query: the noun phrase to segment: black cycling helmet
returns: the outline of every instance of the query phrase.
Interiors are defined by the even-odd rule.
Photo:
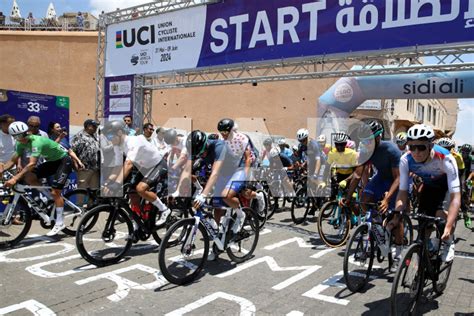
[[[375,120],[369,120],[365,122],[365,124],[359,127],[358,136],[360,139],[375,138],[382,135],[384,130],[382,124],[378,121],[374,119]]]
[[[234,125],[234,121],[231,119],[226,118],[221,120],[218,123],[217,128],[219,132],[229,132],[233,129]]]
[[[264,140],[263,143],[264,146],[268,146],[272,145],[273,141],[271,138],[268,138]]]
[[[472,146],[469,144],[463,144],[461,147],[461,151],[466,152],[471,152],[472,150]]]
[[[102,130],[102,133],[107,136],[117,135],[119,131],[121,131],[125,133],[127,133],[127,127],[124,121],[122,120],[113,120],[115,121],[110,121],[106,122]]]
[[[206,134],[203,132],[199,130],[194,130],[196,131],[192,131],[192,133],[188,135],[186,142],[187,150],[191,153],[192,159],[196,159],[197,158],[205,151],[208,139]]]
[[[215,133],[211,133],[213,134],[209,134],[208,137],[209,140],[215,140],[219,139],[219,135]]]
[[[166,130],[163,137],[164,137],[164,141],[169,145],[174,145],[175,142],[177,138],[177,133],[175,129],[169,129],[167,130]]]

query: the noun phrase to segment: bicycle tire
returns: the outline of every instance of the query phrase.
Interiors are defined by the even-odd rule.
[[[155,231],[152,234],[152,236],[156,242],[160,245],[161,245],[163,239],[166,234],[167,231],[177,222],[185,218],[189,218],[190,210],[172,209],[170,210],[172,211],[165,224],[160,227]],[[169,244],[172,245],[176,244],[179,240],[179,236],[175,238],[177,239],[171,240],[170,239]]]
[[[292,202],[291,207],[291,217],[294,223],[298,225],[299,224],[303,223],[306,219],[310,209],[312,208],[311,198],[307,196],[307,193],[304,187],[296,192],[296,195]],[[296,213],[297,211],[298,209],[298,214]],[[301,216],[296,216],[298,215],[303,215]]]
[[[110,205],[100,205],[87,212],[82,218],[78,226],[76,237],[76,246],[78,251],[84,259],[90,263],[99,267],[110,265],[119,262],[126,254],[132,245],[133,239],[133,223],[127,211],[122,208],[116,208]],[[100,250],[94,249],[95,244],[104,244],[104,248]],[[112,226],[110,231],[106,231],[106,225],[112,221]],[[118,244],[123,236],[123,241],[120,245]],[[104,236],[105,232],[109,235]],[[94,221],[94,225],[90,224]]]
[[[343,268],[345,281],[348,288],[351,292],[358,292],[366,286],[368,282],[372,269],[375,256],[374,255],[374,244],[373,235],[369,232],[367,224],[363,224],[358,226],[347,244],[344,256]],[[354,267],[356,266],[355,262],[358,251],[360,247],[364,247],[364,243],[365,241],[369,242],[370,252],[365,254],[365,260],[368,259],[368,263],[363,262],[363,267],[367,266],[367,270],[364,273],[352,271],[352,274],[349,270],[349,264],[354,262]],[[356,248],[354,254],[354,260],[355,261],[351,262],[352,253],[351,252],[351,246],[356,242]],[[368,239],[364,240],[364,234]],[[359,251],[359,257],[361,254]],[[351,275],[355,277],[353,279]]]
[[[14,225],[12,222],[7,225],[3,225],[3,216],[0,216],[0,249],[5,249],[13,247],[23,240],[29,231],[31,227],[32,223],[32,216],[31,211],[26,202],[20,197],[11,218],[16,218],[23,222],[23,225]]]
[[[268,205],[267,220],[271,219],[273,216],[276,210],[277,208],[278,210],[278,197],[273,197],[270,192],[268,199]]]
[[[233,262],[240,263],[249,259],[253,254],[257,246],[259,237],[259,232],[260,228],[257,215],[253,209],[249,208],[242,208],[242,210],[246,215],[246,217],[242,229],[238,232],[236,236],[233,236],[233,233],[229,226],[227,233],[227,238],[228,240],[232,238],[235,240],[231,242],[231,245],[227,247],[226,251],[229,257]],[[251,243],[250,247],[243,247],[242,242],[253,234],[254,237]],[[244,254],[241,256],[237,255],[240,252]],[[238,248],[238,251],[233,252],[235,248]],[[249,250],[245,249],[249,248]]]
[[[256,199],[252,200],[251,207],[255,212],[258,218],[259,222],[259,227],[261,230],[264,226],[267,220],[268,214],[268,200],[266,192],[263,190],[258,190],[255,192],[259,193],[263,193],[265,202],[265,208],[260,213],[257,211],[258,207],[258,202]]]
[[[439,255],[440,250],[438,250],[438,254],[434,260],[432,260],[433,264],[435,267],[437,275],[437,280],[433,280],[433,288],[434,292],[438,295],[442,295],[447,286],[447,282],[448,282],[452,266],[453,261],[449,262],[443,262]],[[440,232],[438,227],[435,224],[436,230],[435,228],[436,234],[436,238],[440,239],[442,235],[442,232]],[[441,272],[445,273],[444,277],[440,278]],[[441,245],[441,240],[439,240],[439,244]]]
[[[349,236],[350,228],[351,228],[350,217],[348,214],[349,211],[345,208],[342,209],[340,214],[337,220],[340,224],[343,230],[342,233],[335,234],[330,237],[328,232],[325,232],[326,228],[322,229],[328,224],[333,227],[336,229],[336,224],[330,224],[331,216],[335,210],[334,207],[338,208],[339,206],[337,201],[333,200],[325,203],[321,208],[319,213],[318,220],[318,231],[321,238],[326,245],[330,247],[335,248],[339,247],[345,244]],[[340,230],[340,228],[336,230]]]
[[[174,284],[181,285],[189,283],[196,279],[201,272],[207,260],[210,240],[207,232],[202,223],[199,223],[198,230],[202,236],[203,248],[198,250],[199,254],[202,250],[202,257],[200,262],[196,265],[191,262],[185,262],[179,272],[172,271],[173,267],[179,268],[180,261],[175,254],[179,254],[183,255],[183,251],[187,251],[194,252],[196,246],[195,243],[191,245],[186,245],[190,240],[193,228],[195,224],[195,218],[188,218],[175,223],[167,232],[160,246],[158,257],[158,261],[161,272],[165,279]],[[181,228],[185,233],[179,233],[180,238],[179,242],[173,245],[168,244],[171,237]],[[194,271],[188,274],[186,272],[183,268],[190,268],[195,267]],[[167,258],[168,253],[171,253],[169,258]],[[172,261],[169,266],[168,265],[168,261]],[[200,238],[197,238],[193,241],[200,240]],[[177,274],[185,274],[183,276]]]
[[[88,190],[84,189],[74,189],[64,194],[64,197],[83,210],[81,214],[77,214],[76,211],[65,203],[64,208],[64,223],[66,227],[63,230],[64,233],[70,236],[75,236],[77,231],[77,227],[80,220],[88,210],[92,209],[95,205],[94,197]],[[86,201],[82,201],[81,205],[77,205],[78,201],[74,199],[74,195],[83,195],[83,197],[88,199]],[[92,227],[96,222],[91,222]]]
[[[408,309],[408,314],[416,314],[416,306],[424,285],[424,270],[423,265],[422,250],[420,244],[412,244],[406,251],[401,260],[392,285],[390,303],[391,315],[399,315],[399,307],[403,306]],[[398,290],[398,285],[402,283],[403,287],[411,290],[407,295]],[[414,283],[407,286],[405,284],[405,279],[413,275]]]

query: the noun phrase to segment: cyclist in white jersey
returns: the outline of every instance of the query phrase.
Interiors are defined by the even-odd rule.
[[[435,135],[432,127],[422,124],[418,124],[410,128],[407,133],[408,147],[409,151],[402,156],[400,163],[400,185],[396,203],[396,211],[401,212],[407,208],[408,204],[408,191],[410,174],[413,173],[423,179],[423,189],[420,194],[419,199],[419,211],[431,216],[438,216],[447,219],[441,238],[447,244],[443,249],[442,260],[446,262],[453,260],[454,256],[454,236],[455,224],[461,204],[461,200],[460,185],[457,166],[454,158],[449,151],[433,143]],[[443,201],[447,190],[450,194],[450,204],[447,212],[443,210]]]

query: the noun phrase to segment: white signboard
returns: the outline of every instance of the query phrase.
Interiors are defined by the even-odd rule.
[[[381,100],[367,100],[357,107],[358,110],[380,110],[382,109]]]
[[[124,98],[113,98],[109,99],[109,111],[112,112],[127,112],[131,110],[131,101],[130,97],[126,97]]]
[[[107,30],[107,36],[106,63],[105,68],[107,77],[128,74],[143,74],[153,72],[164,72],[176,69],[195,68],[199,60],[203,40],[206,17],[206,6],[198,6],[185,10],[177,11],[109,26]]]

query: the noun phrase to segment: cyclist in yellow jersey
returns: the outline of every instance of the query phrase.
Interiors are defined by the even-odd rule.
[[[335,167],[336,171],[336,178],[338,183],[346,179],[353,173],[354,169],[357,164],[357,153],[352,149],[346,148],[347,142],[349,138],[348,135],[342,132],[334,134],[334,139],[335,147],[329,152],[328,157],[328,164]]]

